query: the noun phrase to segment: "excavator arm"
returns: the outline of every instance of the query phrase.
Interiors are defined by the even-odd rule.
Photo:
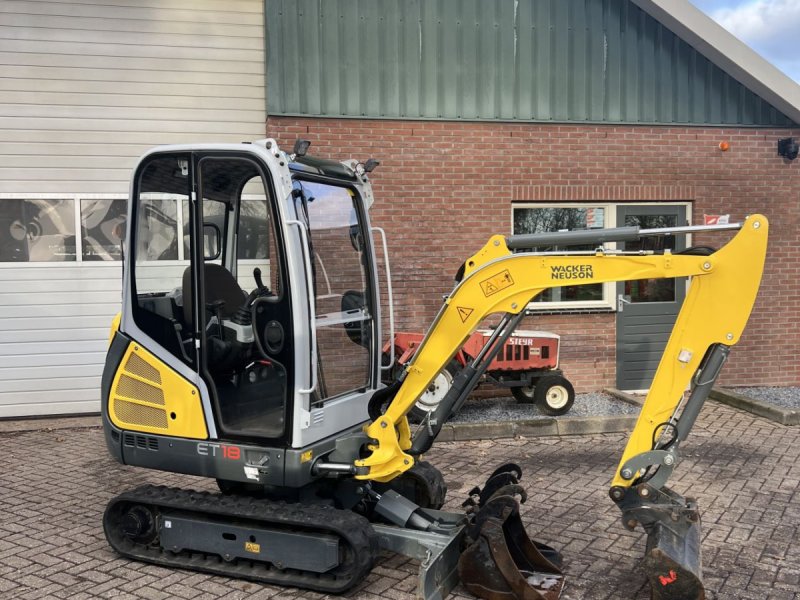
[[[664,486],[678,459],[678,445],[686,438],[727,357],[730,347],[739,341],[758,293],[767,249],[768,221],[763,215],[751,215],[741,224],[644,230],[632,227],[493,238],[463,265],[463,277],[445,302],[416,354],[396,384],[376,395],[370,412],[377,417],[365,428],[370,455],[354,462],[358,479],[388,482],[412,467],[417,457],[428,450],[447,419],[459,409],[489,363],[523,317],[528,303],[548,287],[643,279],[692,277],[690,286],[637,421],[613,478],[609,494],[623,512],[623,524],[631,530],[640,523],[648,534],[646,565],[654,598],[703,598],[699,545],[699,514],[693,500],[681,497]],[[629,253],[612,251],[535,253],[528,249],[545,246],[598,245],[614,241],[630,241],[654,235],[683,234],[716,229],[739,229],[735,236],[717,252]],[[406,416],[414,403],[485,318],[499,312],[503,317],[483,351],[457,375],[448,394],[412,435]]]
[[[367,426],[366,433],[374,443],[370,445],[371,456],[355,462],[363,479],[389,481],[410,468],[421,445],[413,443],[406,416],[417,399],[486,317],[501,312],[508,323],[521,315],[530,301],[547,288],[568,284],[577,285],[627,280],[684,277],[692,277],[691,285],[676,322],[636,425],[630,437],[613,481],[614,486],[630,487],[632,478],[622,477],[623,466],[633,457],[652,449],[654,429],[672,418],[693,378],[710,348],[717,344],[732,346],[739,340],[756,298],[766,253],[768,225],[766,217],[753,214],[742,224],[736,236],[720,250],[709,255],[683,254],[627,254],[598,251],[592,254],[554,255],[512,251],[516,247],[542,242],[496,236],[465,263],[463,278],[448,297],[403,376],[383,414]],[[593,233],[596,240],[630,239],[632,227]],[[440,420],[420,428],[416,435],[430,437],[430,431],[444,423]],[[500,334],[508,330],[501,321]],[[559,234],[550,234],[557,244]],[[655,235],[648,231],[636,236]],[[620,230],[619,237],[608,234]]]

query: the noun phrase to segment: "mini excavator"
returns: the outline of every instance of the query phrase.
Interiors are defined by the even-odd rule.
[[[704,599],[700,553],[700,515],[696,504],[665,485],[679,458],[679,451],[733,346],[739,341],[758,292],[767,247],[768,221],[756,214],[737,224],[646,229],[628,227],[493,237],[464,263],[419,349],[393,384],[381,384],[382,350],[386,341],[385,320],[393,337],[391,281],[385,235],[368,220],[373,197],[369,174],[378,164],[376,160],[336,162],[307,156],[308,142],[299,139],[289,154],[272,139],[240,144],[163,146],[143,155],[132,178],[125,244],[122,311],[113,323],[102,382],[102,415],[107,449],[119,463],[217,479],[219,494],[148,485],[119,494],[108,503],[103,522],[109,544],[123,556],[160,565],[333,593],[344,592],[365,578],[382,549],[419,559],[418,598],[443,599],[460,579],[473,594],[488,599],[556,600],[563,589],[562,559],[557,550],[528,538],[519,514],[521,468],[503,464],[466,501],[462,512],[442,511],[447,487],[440,472],[423,459],[445,423],[458,409],[524,316],[529,302],[546,288],[625,280],[692,277],[687,295],[609,490],[627,528],[642,526],[648,537],[644,564],[654,599]],[[500,319],[484,349],[458,373],[441,402],[413,430],[405,416],[466,340],[490,314]],[[682,251],[621,251],[605,244],[725,229],[736,233],[722,248],[693,247]]]

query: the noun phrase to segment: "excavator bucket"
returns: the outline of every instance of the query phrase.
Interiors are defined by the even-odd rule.
[[[498,469],[487,481],[482,491],[476,488],[465,505],[474,507],[474,515],[465,535],[465,549],[459,558],[458,569],[462,583],[472,594],[487,600],[558,600],[564,582],[560,567],[562,562],[560,554],[553,548],[530,539],[521,520],[517,495],[525,502],[526,495],[518,483],[522,473],[518,466],[511,464]]]
[[[705,594],[702,579],[702,566],[700,546],[700,523],[699,518],[679,531],[661,522],[654,523],[649,529],[645,557],[643,566],[651,585],[651,599],[656,600],[705,600]]]
[[[702,581],[701,536],[700,516],[696,501],[692,498],[685,498],[667,487],[655,488],[644,483],[627,489],[613,488],[611,494],[623,511],[623,523],[627,529],[634,530],[640,523],[647,534],[647,540],[643,567],[650,583],[652,600],[705,600],[705,593]]]

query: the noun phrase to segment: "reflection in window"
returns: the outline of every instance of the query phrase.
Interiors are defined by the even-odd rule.
[[[624,294],[630,297],[630,302],[675,302],[675,279],[646,279],[642,280],[626,281],[624,285]],[[644,229],[674,227],[677,225],[677,215],[629,215],[625,216],[625,226],[636,226]],[[674,235],[645,237],[638,241],[626,242],[625,250],[642,250],[662,252],[666,249],[673,251],[676,249],[676,239]]]
[[[16,199],[0,200],[0,262],[59,262],[76,260],[76,248],[74,200]]]
[[[82,256],[84,261],[113,260],[121,260],[122,256],[121,242],[125,234],[127,201],[123,199],[115,199],[91,200],[83,199],[80,204],[81,218]]]
[[[605,227],[605,207],[560,207],[540,208],[514,208],[514,234],[528,234],[580,229],[592,229]],[[536,298],[534,302],[558,302],[603,301],[603,284],[565,286],[546,290]],[[595,250],[594,246],[571,246],[569,250]],[[563,250],[563,248],[551,247],[541,247],[537,251],[548,251]]]
[[[220,240],[224,240],[226,233],[227,207],[225,203],[207,199],[204,199],[202,205],[204,225],[212,225],[218,228]],[[183,220],[183,233],[184,257],[187,261],[190,256],[190,208],[188,200],[184,199],[182,202]],[[213,239],[209,236],[204,235],[204,257],[215,256],[220,249],[213,246]]]
[[[269,225],[268,208],[266,198],[262,200],[242,200],[240,207],[238,238],[238,259],[269,259]]]
[[[163,198],[164,194],[150,194],[142,193],[139,200],[138,213],[138,228],[136,256],[138,261],[178,260],[177,208],[177,198]]]
[[[296,198],[299,212],[307,215],[309,224],[308,244],[312,257],[312,273],[315,285],[318,364],[318,394],[315,403],[368,387],[370,379],[370,352],[373,334],[363,232],[355,207],[354,193],[351,189],[320,183],[303,181],[294,184],[304,192]]]

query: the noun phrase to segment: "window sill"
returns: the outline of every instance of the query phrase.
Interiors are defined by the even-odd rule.
[[[526,309],[526,316],[553,315],[566,315],[573,314],[577,315],[588,314],[609,314],[617,312],[612,307],[606,306],[600,306],[596,307],[544,307],[540,309]]]

